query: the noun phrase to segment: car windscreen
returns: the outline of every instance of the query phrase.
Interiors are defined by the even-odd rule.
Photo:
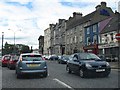
[[[101,60],[97,55],[90,53],[81,53],[80,55],[80,59],[85,60]]]
[[[68,60],[69,60],[69,56],[63,56],[63,59]]]
[[[43,60],[41,56],[42,55],[23,55],[22,57],[22,61],[39,61]]]
[[[10,60],[11,56],[6,56],[5,55],[4,60]]]
[[[17,56],[12,56],[12,60],[18,60],[19,57]]]

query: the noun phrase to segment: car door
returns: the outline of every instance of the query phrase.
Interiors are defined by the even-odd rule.
[[[78,72],[79,70],[79,62],[78,55],[76,53],[73,57],[73,61],[72,65],[73,69],[74,72]]]
[[[67,64],[72,71],[73,69],[73,56],[72,54],[69,58],[69,61],[68,59]]]

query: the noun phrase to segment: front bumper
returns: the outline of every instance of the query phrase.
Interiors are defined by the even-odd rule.
[[[108,76],[110,74],[111,70],[110,66],[109,68],[93,68],[89,69],[91,68],[85,70],[85,72],[87,75],[88,76]]]

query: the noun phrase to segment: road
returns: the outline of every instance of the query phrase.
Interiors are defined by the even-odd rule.
[[[101,77],[97,78],[81,78],[77,75],[73,74],[68,74],[65,69],[66,64],[58,64],[57,62],[53,61],[47,61],[49,74],[47,78],[37,77],[39,76],[35,77],[37,76],[29,77],[25,77],[21,79],[17,79],[15,76],[15,70],[10,70],[6,67],[3,67],[2,70],[2,88],[67,88],[71,89],[78,88],[118,88],[118,70],[115,69],[111,71],[111,73],[109,77],[104,77],[106,78]]]

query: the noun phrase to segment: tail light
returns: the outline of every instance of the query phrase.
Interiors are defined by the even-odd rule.
[[[43,60],[46,60],[44,59],[46,58],[42,57]]]

